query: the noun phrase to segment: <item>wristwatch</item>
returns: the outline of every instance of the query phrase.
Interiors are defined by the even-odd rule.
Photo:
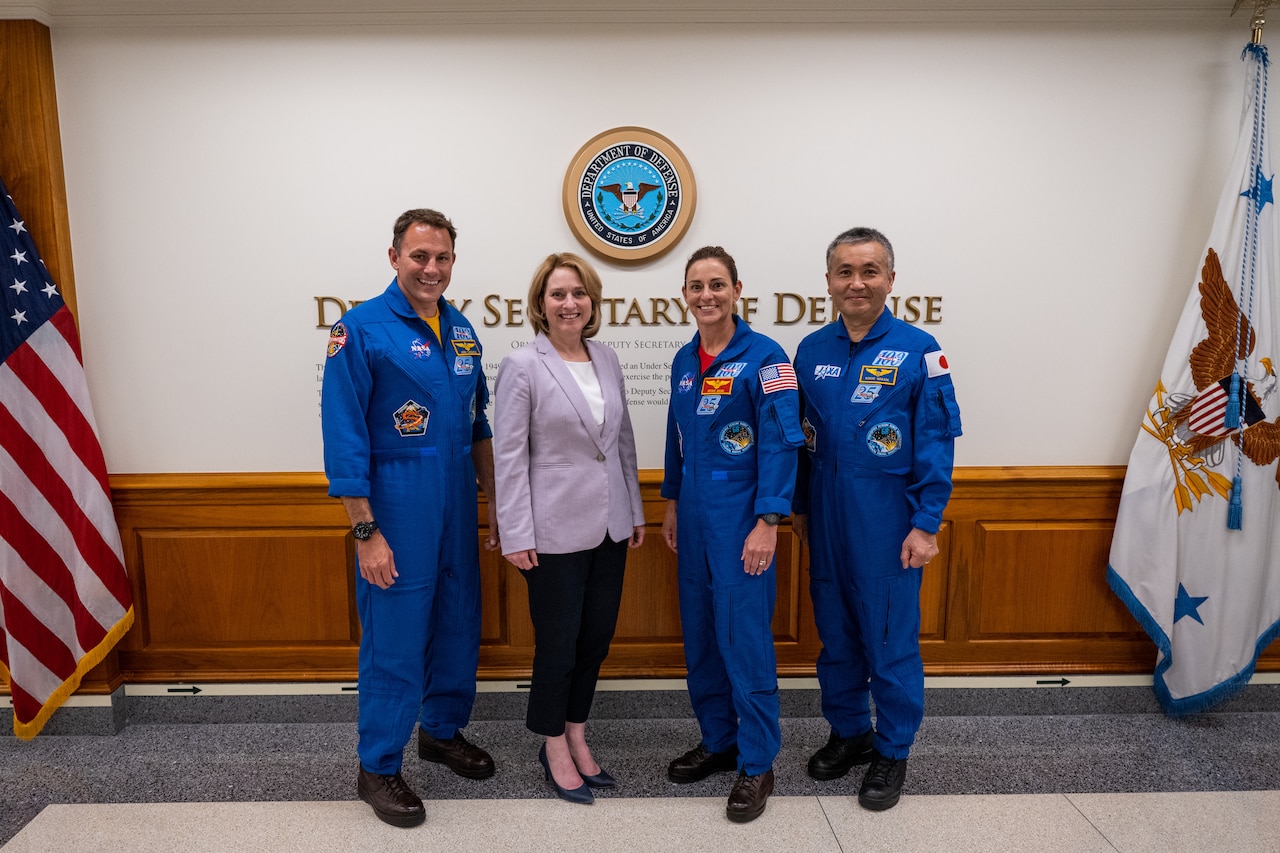
[[[355,539],[361,541],[365,541],[369,540],[378,528],[377,521],[367,521],[357,522],[352,529],[352,533]]]
[[[781,514],[774,512],[764,514],[757,516],[767,524],[771,526],[775,526],[779,525],[783,517]]]

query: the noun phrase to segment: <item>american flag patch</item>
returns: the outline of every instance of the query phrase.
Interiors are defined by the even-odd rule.
[[[758,372],[762,390],[766,393],[771,393],[783,390],[797,390],[798,386],[795,372],[791,364],[785,362],[764,367]]]

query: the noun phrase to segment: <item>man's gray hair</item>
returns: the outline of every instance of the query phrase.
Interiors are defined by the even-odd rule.
[[[843,245],[856,245],[871,242],[877,243],[883,247],[887,256],[888,268],[887,272],[893,272],[895,259],[894,251],[890,242],[881,232],[873,228],[865,227],[854,227],[840,234],[829,244],[826,254],[827,269],[830,270],[832,259],[838,246]]]

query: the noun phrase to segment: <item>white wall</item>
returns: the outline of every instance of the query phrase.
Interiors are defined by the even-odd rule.
[[[434,206],[451,215],[460,231],[452,300],[523,296],[533,267],[551,250],[580,250],[561,213],[560,186],[570,158],[594,134],[618,125],[642,125],[670,137],[690,159],[699,199],[693,226],[669,256],[635,268],[599,261],[607,295],[676,296],[688,251],[719,242],[736,255],[747,294],[762,297],[757,327],[791,350],[810,326],[772,327],[771,292],[825,293],[823,251],[831,236],[855,223],[879,226],[896,243],[899,293],[942,296],[944,321],[933,328],[952,364],[967,433],[956,448],[958,465],[1124,465],[1198,264],[1235,138],[1242,100],[1244,23],[1224,17],[1222,27],[927,29],[916,27],[564,29],[54,29],[55,66],[85,360],[111,472],[320,471],[317,379],[328,333],[316,329],[315,296],[368,299],[391,281],[385,254],[392,220],[405,207]],[[661,467],[661,406],[638,407],[642,467]],[[486,328],[478,305],[469,310],[493,364],[529,329]],[[688,339],[691,328],[606,329],[602,340]]]

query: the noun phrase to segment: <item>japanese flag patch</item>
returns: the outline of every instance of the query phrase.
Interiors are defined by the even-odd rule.
[[[924,356],[927,367],[929,379],[949,374],[950,370],[948,361],[944,353],[940,350],[925,354]]]

